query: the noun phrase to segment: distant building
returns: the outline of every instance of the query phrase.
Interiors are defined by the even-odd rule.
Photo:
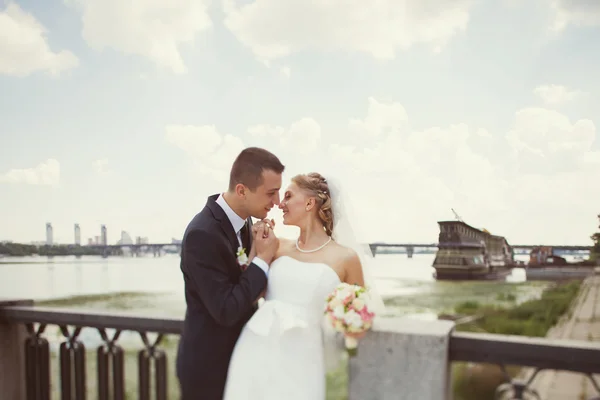
[[[94,239],[92,238],[88,238],[88,245],[91,246],[95,244],[94,241]]]
[[[51,223],[46,223],[46,245],[51,246],[53,245],[53,228]]]
[[[133,244],[133,240],[129,234],[125,231],[122,231],[121,234],[121,238],[118,242],[117,244],[124,245],[131,245]]]
[[[81,232],[79,224],[76,223],[74,226],[74,241],[75,245],[81,245]]]
[[[147,237],[143,237],[137,236],[136,239],[136,244],[140,245],[144,244],[148,244],[149,242],[148,238]]]
[[[100,240],[101,238],[100,244],[105,246],[108,244],[107,235],[107,229],[105,225],[101,225],[101,231]]]

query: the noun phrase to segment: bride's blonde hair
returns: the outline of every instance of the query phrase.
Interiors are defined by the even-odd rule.
[[[328,236],[332,235],[334,220],[331,197],[327,181],[321,174],[314,172],[307,174],[302,174],[294,176],[292,180],[299,188],[309,193],[317,199],[318,215]]]

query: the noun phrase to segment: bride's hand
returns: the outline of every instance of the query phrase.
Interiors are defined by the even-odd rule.
[[[255,239],[257,234],[257,233],[261,225],[265,225],[265,234],[266,234],[271,230],[269,229],[274,229],[275,225],[275,221],[272,219],[264,219],[260,221],[259,221],[252,226],[252,234]]]

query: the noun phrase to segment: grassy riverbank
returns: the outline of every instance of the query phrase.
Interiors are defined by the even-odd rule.
[[[545,337],[548,330],[559,323],[561,317],[570,318],[571,308],[580,291],[581,281],[571,281],[556,284],[545,290],[540,298],[524,302],[513,307],[504,307],[469,301],[457,305],[455,309],[456,313],[462,316],[480,317],[472,322],[457,326],[457,331],[483,332],[499,334]],[[454,395],[456,400],[481,400],[494,399],[494,393],[497,386],[505,381],[499,366],[483,364],[453,363],[453,377]],[[520,367],[508,367],[508,371],[511,376],[515,376],[519,371]]]

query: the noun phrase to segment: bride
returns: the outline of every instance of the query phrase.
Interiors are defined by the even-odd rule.
[[[330,192],[334,186],[318,173],[294,176],[279,206],[283,213],[283,224],[300,227],[300,234],[297,240],[280,239],[279,247],[269,271],[268,285],[264,302],[243,329],[234,349],[230,363],[224,395],[224,400],[324,400],[326,396],[326,367],[322,324],[326,296],[341,282],[365,286],[365,278],[360,256],[353,248],[340,244],[337,235],[341,220],[337,207],[340,199]],[[350,235],[348,228],[344,228],[343,235]]]

